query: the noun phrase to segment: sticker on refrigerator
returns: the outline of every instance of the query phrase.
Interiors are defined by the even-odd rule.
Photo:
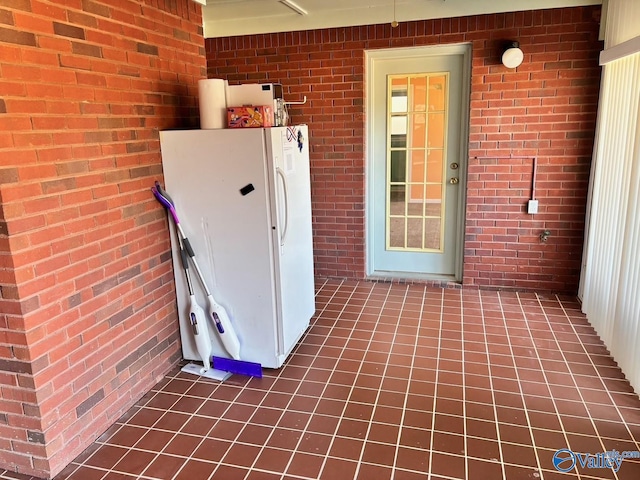
[[[290,131],[293,128],[289,127],[283,134],[283,145],[284,167],[286,173],[289,174],[295,170],[295,154],[296,144],[292,141]]]

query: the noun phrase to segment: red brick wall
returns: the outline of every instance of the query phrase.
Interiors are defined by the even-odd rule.
[[[197,80],[206,76],[201,8],[190,0],[98,0],[56,1],[22,0],[2,4],[0,15],[0,468],[44,476],[57,473],[140,397],[181,357],[165,215],[148,190],[161,175],[159,129],[197,126]]]
[[[316,274],[361,279],[365,274],[365,157],[365,115],[364,50],[369,49],[470,42],[473,48],[468,184],[463,284],[474,286],[528,288],[575,292],[578,284],[587,184],[594,133],[600,70],[598,66],[600,6],[595,6],[403,23],[396,29],[383,25],[224,38],[206,40],[208,77],[227,78],[231,83],[282,82],[290,100],[298,100],[305,94],[309,103],[293,109],[292,121],[310,124]],[[476,160],[472,157],[537,155],[539,164],[537,192],[541,212],[534,216],[525,214],[531,180],[531,160],[497,161]],[[518,39],[525,53],[525,63],[515,71],[505,69],[499,62],[500,44],[505,39]],[[546,244],[539,241],[539,233],[547,227],[553,233]]]

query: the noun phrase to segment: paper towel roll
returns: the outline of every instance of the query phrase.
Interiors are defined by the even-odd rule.
[[[214,129],[225,128],[227,123],[226,86],[226,81],[222,79],[202,79],[198,81],[200,120],[201,129]]]

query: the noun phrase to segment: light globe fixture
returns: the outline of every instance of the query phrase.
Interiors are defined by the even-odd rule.
[[[509,41],[505,46],[504,51],[502,55],[502,62],[504,66],[511,69],[516,68],[522,64],[524,57],[523,51],[519,48],[519,42],[515,41]]]

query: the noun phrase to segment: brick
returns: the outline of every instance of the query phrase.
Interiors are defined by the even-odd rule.
[[[35,36],[33,33],[10,29],[8,28],[0,27],[0,42],[7,43],[18,44],[16,45],[36,46],[36,41]]]
[[[60,23],[61,22],[53,22],[54,32],[57,35],[73,38],[80,39],[85,39],[85,32],[83,28],[72,25]]]
[[[100,389],[79,405],[76,409],[76,414],[78,418],[82,417],[84,415],[94,407],[98,403],[103,400],[105,396],[104,389]]]
[[[94,45],[77,42],[72,42],[72,52],[75,54],[94,57],[102,58],[102,48],[98,46]]]

